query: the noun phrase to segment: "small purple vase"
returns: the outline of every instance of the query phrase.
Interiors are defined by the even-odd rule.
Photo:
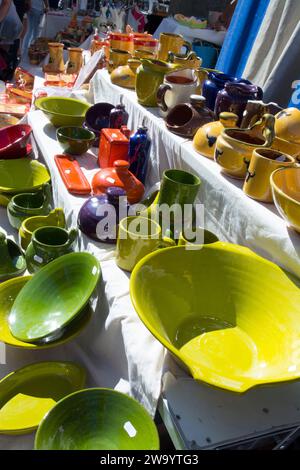
[[[119,220],[120,220],[128,215],[129,204],[122,198],[126,197],[126,192],[124,189],[117,187],[108,187],[106,193],[106,194],[90,197],[82,206],[78,215],[78,226],[81,231],[89,237],[99,242],[111,243],[116,243],[117,231]]]

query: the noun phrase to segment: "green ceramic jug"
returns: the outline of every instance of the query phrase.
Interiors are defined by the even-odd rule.
[[[71,229],[69,232],[63,228],[51,226],[37,228],[33,233],[31,241],[26,250],[25,256],[28,270],[31,273],[35,272],[53,260],[72,251],[72,246],[78,234],[77,229]]]
[[[4,233],[0,231],[0,282],[16,276],[20,275],[24,272],[26,268],[26,264],[24,256],[22,254],[21,250],[15,242],[9,239],[7,239]]]
[[[26,218],[34,216],[42,215],[46,215],[50,212],[51,208],[50,202],[51,198],[51,188],[49,184],[45,184],[42,189],[37,192],[33,193],[21,193],[14,196],[12,198],[9,202],[7,208],[7,212],[8,218],[10,223],[14,228],[19,229],[22,223]]]

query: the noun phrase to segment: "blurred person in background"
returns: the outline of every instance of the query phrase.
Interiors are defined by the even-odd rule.
[[[22,23],[17,13],[15,5],[12,0],[0,0],[0,79],[5,80],[9,79],[11,75],[11,67],[12,57],[11,50],[14,44],[14,41],[20,37],[22,30]]]
[[[39,34],[39,30],[40,24],[44,14],[49,10],[49,5],[48,0],[31,0],[31,6],[27,14],[28,22],[28,29],[24,40],[22,49],[24,54],[27,54],[28,49],[32,42],[36,40]]]

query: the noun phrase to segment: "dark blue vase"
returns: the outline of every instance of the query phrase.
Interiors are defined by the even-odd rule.
[[[222,73],[210,72],[208,75],[208,79],[204,81],[202,89],[202,94],[206,99],[206,104],[208,108],[214,111],[216,98],[219,91],[223,90],[225,83],[230,82],[241,82],[251,84],[248,80],[241,79],[233,76]]]
[[[151,141],[148,135],[146,127],[141,126],[134,135],[130,137],[129,149],[128,158],[130,165],[129,169],[144,185],[146,179],[150,149]]]

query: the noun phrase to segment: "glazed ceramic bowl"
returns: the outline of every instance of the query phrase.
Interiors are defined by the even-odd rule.
[[[60,97],[44,97],[38,98],[35,102],[35,106],[39,109],[44,112],[51,122],[55,127],[72,126],[80,126],[83,124],[87,110],[89,109],[90,105],[85,102],[76,99]]]
[[[96,136],[93,132],[87,129],[80,127],[62,127],[58,129],[57,128],[56,137],[65,152],[74,155],[80,155],[86,152],[92,146]]]
[[[19,158],[27,156],[28,150],[27,146],[32,130],[31,126],[24,124],[18,124],[14,125],[0,129],[0,159],[13,158]]]
[[[37,190],[50,181],[50,174],[45,166],[37,161],[27,158],[23,159],[0,160],[0,193],[7,193],[14,194],[26,192],[32,192]]]
[[[35,216],[26,218],[22,223],[19,232],[19,238],[20,244],[23,250],[25,251],[31,240],[33,232],[37,229],[41,227],[48,226],[60,227],[65,228],[65,218],[64,213],[62,208],[57,208],[53,210],[46,216]]]
[[[8,239],[3,232],[0,231],[0,282],[4,281],[11,278],[22,274],[26,269],[26,262],[21,250],[17,244],[12,240]]]
[[[73,393],[56,404],[42,421],[38,429],[35,440],[35,449],[42,450],[159,450],[159,438],[155,425],[150,416],[142,406],[135,400],[126,395],[111,389],[97,388],[92,388]]]
[[[87,129],[91,130],[96,136],[96,140],[94,144],[95,146],[99,146],[99,139],[102,128],[109,128],[109,118],[111,110],[115,107],[111,104],[102,102],[94,105],[90,107],[86,113],[84,125]]]
[[[33,276],[24,276],[20,277],[17,277],[1,283],[0,288],[0,342],[10,346],[25,349],[36,349],[34,350],[46,349],[64,344],[73,339],[81,333],[91,319],[92,311],[90,304],[87,304],[81,312],[78,318],[73,321],[70,326],[63,331],[61,337],[55,341],[50,341],[42,343],[31,343],[20,341],[14,337],[10,331],[8,321],[12,306],[17,296],[21,290],[32,277]]]
[[[43,187],[47,189],[47,193],[41,190],[34,193],[20,193],[13,196],[9,202],[7,206],[7,213],[8,219],[12,227],[19,229],[22,223],[26,218],[34,216],[48,215],[51,209],[50,201],[50,197],[51,193],[50,187],[48,184]]]
[[[70,362],[39,362],[28,365],[9,374],[0,381],[0,403],[1,413],[0,434],[22,434],[29,433],[36,429],[47,412],[61,399],[67,395],[83,388],[85,381],[85,371],[77,364]]]
[[[16,298],[9,316],[9,326],[14,337],[24,342],[38,342],[50,337],[57,339],[61,336],[63,329],[78,315],[89,300],[97,284],[100,274],[100,266],[96,258],[88,253],[70,253],[56,259],[40,269],[30,281],[24,287]],[[30,317],[28,311],[32,312]]]
[[[278,211],[285,221],[298,232],[300,233],[300,167],[296,167],[292,168],[280,168],[274,171],[271,175],[270,180],[272,191],[273,199]]]
[[[148,255],[135,268],[131,276],[130,285],[131,298],[138,314],[151,333],[184,365],[194,378],[218,387],[236,392],[243,392],[256,385],[300,379],[300,357],[297,353],[298,349],[300,330],[300,291],[291,276],[274,264],[255,254],[247,248],[227,243],[219,242],[203,246],[198,250],[188,250],[184,247],[167,248]]]

